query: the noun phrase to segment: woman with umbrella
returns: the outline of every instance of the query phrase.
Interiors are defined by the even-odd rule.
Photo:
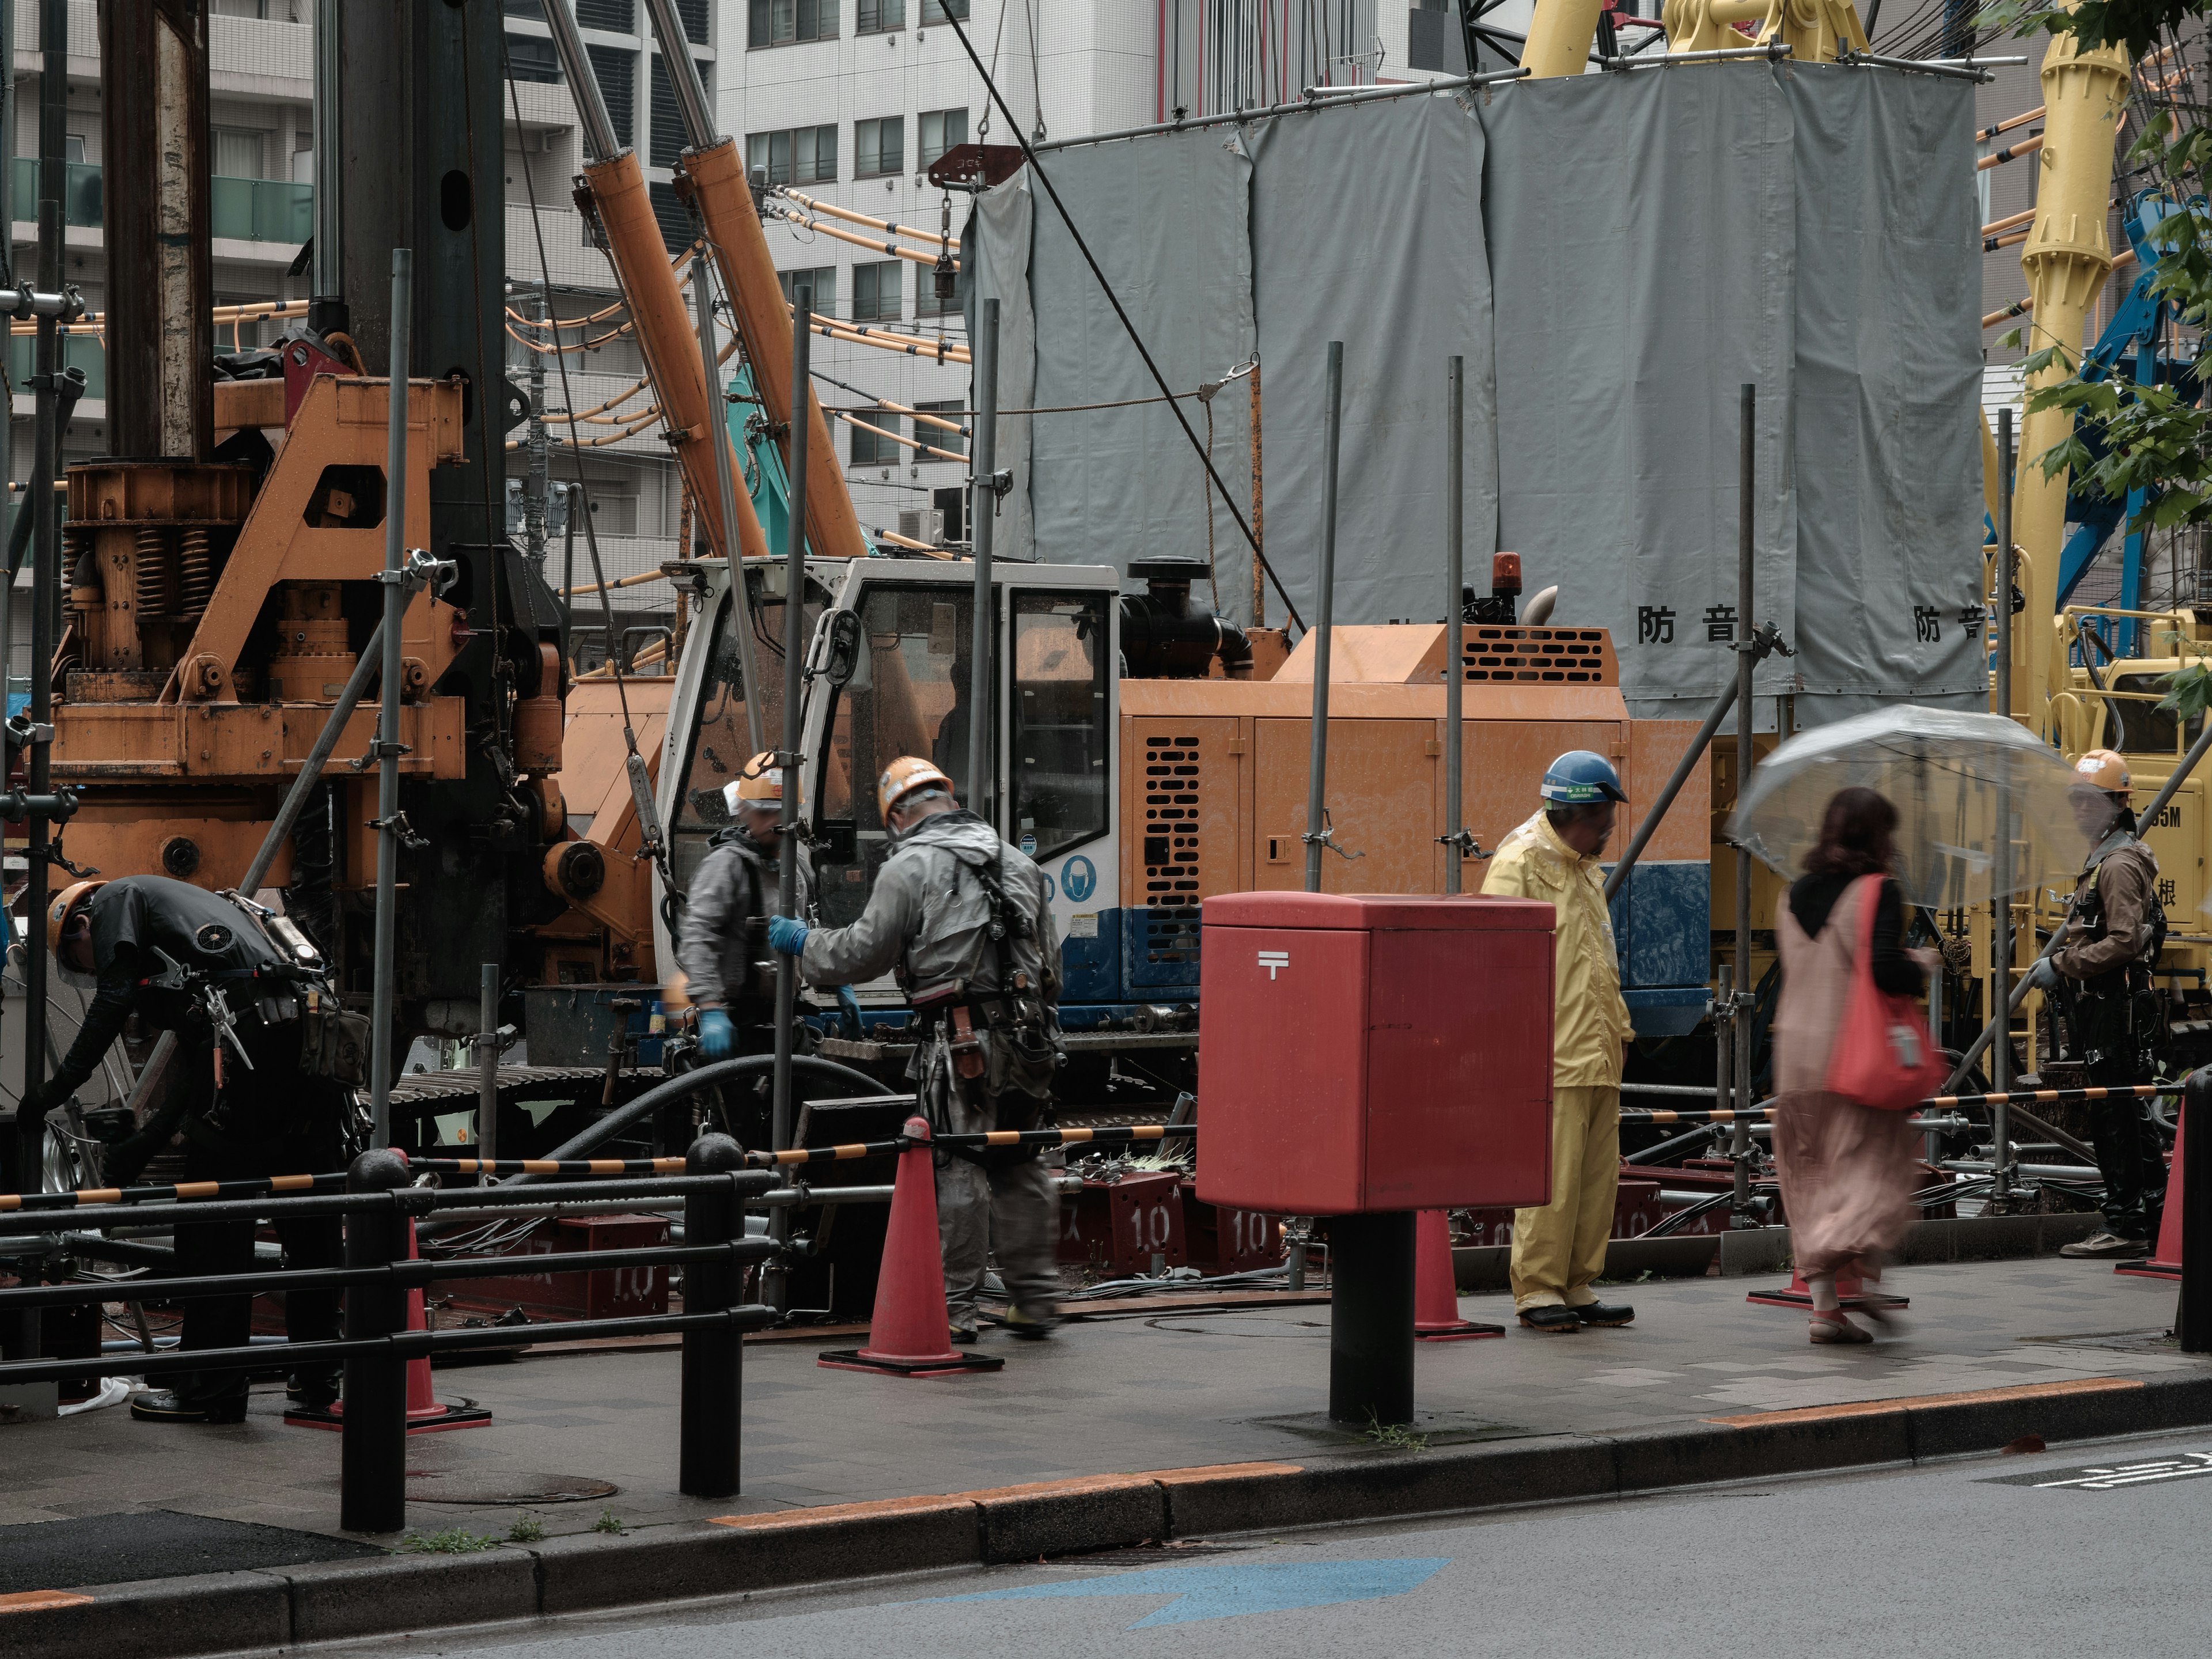
[[[1830,1059],[1863,947],[1879,992],[1917,994],[1936,957],[1901,948],[1905,904],[1940,912],[2005,903],[2014,893],[2069,876],[2088,848],[2069,802],[2075,775],[2048,744],[2002,715],[1905,705],[1882,708],[1790,738],[1751,773],[1729,828],[1729,838],[1779,872],[1801,874],[1775,921],[1784,976],[1775,1022],[1775,1155],[1796,1261],[1814,1293],[1813,1340],[1829,1344],[1871,1340],[1841,1314],[1834,1279],[1840,1270],[1871,1276],[1917,1214],[1909,1199],[1917,1176],[1908,1112],[1876,1110],[1829,1090]],[[1870,892],[1875,907],[1869,939],[1863,908]]]
[[[1837,1281],[1839,1273],[1872,1280],[1918,1214],[1911,1196],[1918,1181],[1915,1138],[1907,1113],[1865,1107],[1826,1090],[1832,1050],[1865,933],[1863,906],[1874,903],[1869,963],[1875,985],[1887,995],[1918,995],[1936,965],[1936,951],[1903,950],[1904,902],[1893,872],[1897,809],[1871,787],[1855,787],[1838,791],[1827,804],[1817,842],[1776,921],[1783,978],[1774,1023],[1776,1101],[1772,1146],[1796,1263],[1813,1297],[1810,1337],[1814,1344],[1869,1343],[1872,1334],[1850,1322],[1839,1307]],[[1882,877],[1871,896],[1862,877]]]

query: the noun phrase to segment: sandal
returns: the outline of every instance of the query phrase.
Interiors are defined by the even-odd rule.
[[[1872,1333],[1852,1323],[1841,1310],[1815,1311],[1810,1316],[1809,1327],[1810,1341],[1814,1345],[1838,1345],[1869,1344],[1875,1340]]]

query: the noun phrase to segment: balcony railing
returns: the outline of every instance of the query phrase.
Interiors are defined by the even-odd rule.
[[[210,226],[213,237],[299,245],[312,235],[313,191],[312,185],[286,181],[239,179],[217,175],[211,179]],[[103,223],[102,169],[95,164],[69,164],[64,200],[65,222],[71,227],[100,228]],[[13,213],[19,222],[35,222],[39,164],[34,158],[17,157],[12,166]]]

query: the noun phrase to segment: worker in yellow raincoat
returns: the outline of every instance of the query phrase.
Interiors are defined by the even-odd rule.
[[[1619,1164],[1619,1100],[1624,1048],[1632,1032],[1599,861],[1626,794],[1614,767],[1595,752],[1577,750],[1555,759],[1542,781],[1543,808],[1507,836],[1487,867],[1484,894],[1549,902],[1556,912],[1551,1202],[1516,1212],[1510,1262],[1511,1286],[1520,1323],[1539,1333],[1568,1334],[1587,1326],[1622,1326],[1633,1320],[1632,1307],[1600,1302],[1592,1286],[1603,1268],[1614,1212]]]

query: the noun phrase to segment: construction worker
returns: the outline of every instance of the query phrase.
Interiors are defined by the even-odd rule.
[[[767,922],[778,906],[784,775],[773,751],[763,751],[750,760],[722,790],[730,823],[715,835],[688,889],[675,957],[685,977],[684,994],[699,1013],[700,1052],[709,1060],[774,1050],[775,973],[767,942]],[[811,874],[803,856],[798,860],[798,907],[802,915],[811,914]]]
[[[2139,837],[2130,801],[2131,778],[2123,756],[2099,748],[2080,757],[2070,798],[2077,824],[2092,843],[2067,915],[2072,926],[2059,949],[2038,961],[2027,976],[2033,988],[2056,994],[2091,1085],[2130,1086],[2150,1080],[2160,1018],[2149,971],[2165,937],[2165,917],[2157,894],[2157,860]],[[2157,1236],[2167,1176],[2160,1138],[2149,1117],[2148,1100],[2125,1096],[2089,1103],[2093,1140],[2106,1189],[2104,1231],[2063,1247],[2059,1254],[2073,1258],[2144,1257]]]
[[[918,1110],[938,1133],[966,1133],[1038,1127],[1048,1113],[1053,1076],[1063,1054],[1056,1011],[1060,991],[1060,957],[1041,873],[1033,862],[955,800],[951,780],[930,760],[905,756],[892,762],[878,783],[878,809],[894,842],[860,916],[847,928],[819,929],[780,915],[769,924],[771,947],[795,957],[806,981],[817,986],[866,981],[894,969],[919,1019],[919,1041],[907,1074],[917,1081]],[[988,1253],[994,1254],[1012,1304],[1005,1323],[1018,1336],[1047,1336],[1057,1323],[1057,1197],[1034,1146],[939,1152],[935,1178],[948,1314],[954,1341],[973,1342]]]
[[[50,1079],[27,1092],[23,1109],[41,1114],[64,1103],[96,1068],[131,1016],[181,1039],[163,1103],[143,1127],[106,1149],[103,1170],[109,1186],[127,1186],[153,1154],[182,1135],[186,1182],[336,1171],[346,1166],[343,1083],[307,1068],[327,1069],[320,1012],[310,1015],[297,966],[257,921],[257,909],[186,883],[152,875],[79,881],[64,889],[48,906],[46,937],[65,978],[96,978],[97,988],[72,1046]],[[248,1374],[229,1370],[179,1373],[172,1389],[137,1395],[131,1415],[152,1422],[238,1423],[246,1415]],[[177,1272],[184,1277],[249,1273],[255,1264],[251,1220],[190,1224],[179,1218],[174,1227]],[[251,1338],[251,1297],[186,1300],[180,1346],[185,1350],[246,1347]],[[290,1218],[276,1223],[288,1267],[338,1267],[343,1255],[339,1217]],[[294,1289],[284,1296],[286,1332],[293,1342],[332,1340],[339,1336],[339,1291]],[[287,1391],[301,1406],[324,1407],[337,1396],[337,1365],[295,1372]]]
[[[1543,807],[1505,837],[1486,872],[1484,895],[1544,900],[1556,912],[1552,1198],[1547,1205],[1516,1211],[1510,1271],[1517,1317],[1537,1333],[1568,1334],[1587,1326],[1622,1326],[1633,1320],[1632,1307],[1601,1303],[1592,1287],[1603,1268],[1614,1214],[1619,1164],[1619,1096],[1625,1042],[1632,1034],[1599,861],[1626,797],[1615,769],[1601,755],[1580,750],[1559,756],[1549,767],[1540,786]]]

